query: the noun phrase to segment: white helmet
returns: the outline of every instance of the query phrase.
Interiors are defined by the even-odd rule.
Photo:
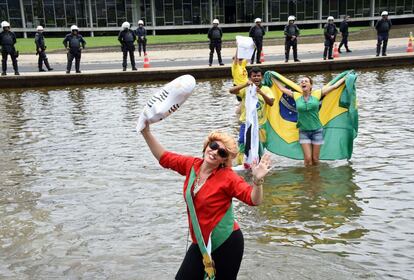
[[[213,24],[219,24],[219,20],[218,19],[214,19],[213,22]]]
[[[122,29],[125,30],[130,28],[130,23],[126,21],[127,22],[123,22],[122,25]]]
[[[43,26],[37,26],[36,30],[39,31],[43,31],[44,30]]]
[[[387,11],[383,11],[381,14],[381,16],[388,16],[388,12]]]
[[[257,23],[261,23],[262,22],[261,18],[256,18],[254,22]]]
[[[10,25],[7,21],[3,21],[2,20],[1,25],[2,28],[6,27],[10,27]]]
[[[295,17],[293,16],[289,16],[288,18],[288,22],[291,21],[295,21]]]
[[[74,31],[74,30],[78,31],[79,30],[77,26],[76,25],[72,25],[70,29],[72,30],[70,31]]]
[[[143,20],[139,20],[138,23],[138,25],[144,25],[144,24]]]
[[[333,16],[329,16],[327,19],[327,21],[332,21],[330,20],[334,21],[334,17]]]

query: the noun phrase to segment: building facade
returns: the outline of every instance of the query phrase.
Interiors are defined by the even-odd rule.
[[[58,32],[67,31],[71,25],[76,24],[84,31],[114,31],[118,30],[124,20],[135,24],[140,19],[144,20],[148,29],[153,31],[173,29],[195,29],[208,27],[214,18],[219,18],[222,27],[237,27],[250,26],[256,17],[260,17],[267,26],[284,25],[289,15],[295,15],[300,24],[311,24],[320,23],[330,15],[336,18],[349,14],[354,21],[372,21],[380,16],[382,10],[387,10],[392,18],[414,18],[414,0],[77,0],[0,0],[0,20],[9,21],[16,32],[32,32],[38,25],[42,25],[50,32]]]

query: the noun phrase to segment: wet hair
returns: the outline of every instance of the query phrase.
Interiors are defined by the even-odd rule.
[[[219,131],[212,131],[206,138],[203,145],[203,153],[204,153],[209,143],[215,141],[219,141],[223,143],[225,147],[226,150],[228,151],[229,155],[225,162],[224,161],[224,166],[229,167],[233,166],[232,165],[232,160],[237,156],[238,152],[238,146],[236,141],[234,137],[227,133]]]
[[[259,73],[263,74],[262,69],[256,66],[254,67],[252,67],[249,71],[249,77],[250,77],[252,73]]]

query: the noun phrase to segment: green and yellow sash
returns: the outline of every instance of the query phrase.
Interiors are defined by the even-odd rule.
[[[230,206],[223,217],[210,234],[209,239],[207,246],[205,244],[195,210],[192,196],[191,189],[196,177],[196,174],[193,167],[192,167],[186,191],[186,200],[190,215],[192,225],[196,238],[199,248],[203,257],[203,261],[204,267],[206,273],[204,278],[212,280],[215,279],[215,272],[214,263],[211,256],[211,252],[218,248],[230,236],[233,231],[234,222],[233,207],[231,202]]]

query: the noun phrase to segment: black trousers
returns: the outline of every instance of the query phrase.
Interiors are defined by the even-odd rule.
[[[389,38],[388,33],[381,33],[377,35],[377,47],[376,54],[379,55],[381,50],[381,43],[382,45],[382,55],[385,55],[387,50],[388,36]]]
[[[40,71],[43,67],[43,62],[48,70],[51,69],[49,64],[47,56],[44,49],[43,51],[42,49],[42,51],[38,53],[38,67]]]
[[[328,58],[332,58],[333,47],[335,40],[336,39],[325,39],[324,46],[325,46],[324,51],[323,58],[326,58],[328,54]]]
[[[348,36],[350,35],[346,34],[342,34],[342,39],[339,45],[338,49],[340,50],[342,46],[345,46],[346,50],[349,50],[348,45]]]
[[[255,59],[255,54],[256,56],[256,63],[260,63],[261,51],[262,53],[263,45],[263,39],[254,39],[254,41],[256,48],[253,53],[251,60],[251,64],[253,64]]]
[[[127,66],[127,58],[129,52],[130,60],[132,68],[136,68],[135,64],[135,60],[134,53],[135,49],[132,45],[132,47],[122,47],[123,56],[123,60],[122,64],[123,68],[126,68]]]
[[[209,46],[210,51],[209,56],[209,64],[211,65],[213,61],[214,51],[216,51],[219,64],[222,64],[221,49],[222,47],[221,40],[211,40]]]
[[[2,54],[2,72],[4,72],[4,74],[7,70],[7,60],[9,55],[10,55],[12,62],[13,68],[15,72],[18,72],[18,67],[16,55],[14,50],[9,51],[5,51],[3,50],[1,54]]]
[[[69,51],[67,55],[67,71],[71,71],[72,65],[73,60],[75,59],[75,69],[78,73],[80,70],[80,65],[81,55],[81,51],[79,50],[80,51],[76,50],[78,51]]]
[[[212,258],[215,264],[216,273],[215,278],[217,280],[236,280],[242,259],[244,248],[244,239],[241,230],[235,230],[223,244],[212,253]],[[192,244],[189,248],[178,272],[175,278],[177,280],[203,280],[205,272],[201,253],[197,244]]]
[[[141,51],[142,49],[145,55],[146,52],[146,47],[147,41],[146,37],[145,39],[142,39],[138,38],[138,50],[140,57],[141,55]]]
[[[297,39],[293,40],[286,38],[285,43],[285,59],[288,60],[289,58],[290,52],[290,48],[294,49],[293,50],[293,56],[294,60],[296,60],[298,59],[297,54]]]

